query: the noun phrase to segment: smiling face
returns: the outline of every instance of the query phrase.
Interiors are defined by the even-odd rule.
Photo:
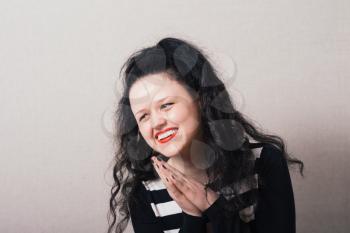
[[[174,79],[167,73],[158,73],[156,74],[146,75],[134,83],[131,88],[129,94],[131,108],[136,120],[141,134],[150,147],[168,157],[172,157],[179,154],[184,155],[189,154],[192,141],[201,137],[199,109],[199,102],[193,99],[185,87]]]

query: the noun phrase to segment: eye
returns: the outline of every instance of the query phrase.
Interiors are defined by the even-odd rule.
[[[172,105],[174,103],[168,103],[161,105],[161,108],[164,106]]]
[[[144,118],[146,114],[145,114],[141,116],[139,120],[140,121]]]
[[[174,104],[175,103],[168,103],[161,105],[161,109],[163,109],[163,106],[166,106]],[[146,114],[142,115],[139,119],[139,121],[143,121],[141,120],[148,114]]]

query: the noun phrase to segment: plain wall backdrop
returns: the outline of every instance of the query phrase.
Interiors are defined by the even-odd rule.
[[[111,134],[113,127],[113,111],[119,95],[117,80],[121,65],[131,53],[143,47],[153,45],[166,35],[186,39],[202,48],[219,67],[223,78],[234,79],[229,88],[240,111],[247,115],[267,132],[279,135],[284,138],[289,152],[305,162],[306,167],[304,180],[296,171],[291,171],[296,205],[297,231],[301,233],[315,232],[320,233],[345,233],[350,228],[349,153],[350,108],[348,103],[350,86],[350,2],[346,0],[265,0],[231,0],[223,1],[183,0],[173,1],[155,0],[151,1],[43,0],[13,0],[0,2],[0,104],[0,233],[87,233],[106,232],[109,195],[112,183],[111,172],[113,149]]]

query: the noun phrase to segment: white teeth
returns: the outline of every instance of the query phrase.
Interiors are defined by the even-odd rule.
[[[160,140],[171,135],[177,131],[175,130],[170,130],[166,132],[162,134],[161,133],[158,137],[158,140]]]

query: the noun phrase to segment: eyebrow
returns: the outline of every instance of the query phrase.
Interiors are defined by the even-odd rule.
[[[162,98],[156,101],[156,103],[162,102],[164,100],[171,97],[172,96],[169,96]],[[145,110],[145,108],[142,109],[137,112],[136,112],[135,116],[136,115]]]

